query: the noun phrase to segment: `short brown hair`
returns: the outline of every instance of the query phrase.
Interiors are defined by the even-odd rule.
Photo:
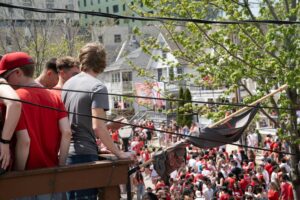
[[[70,56],[65,56],[67,57],[58,58],[56,62],[56,66],[59,71],[62,70],[68,70],[74,67],[74,66],[78,66],[79,68],[79,62],[74,58]]]
[[[106,53],[103,45],[99,43],[87,43],[85,46],[80,49],[79,59],[81,66],[81,71],[86,71],[90,69],[91,70],[96,73],[100,73],[103,72],[106,66]]]
[[[31,78],[35,75],[34,74],[35,69],[34,64],[27,64],[29,65],[25,65],[19,68],[23,72],[24,76],[28,77],[32,77]]]

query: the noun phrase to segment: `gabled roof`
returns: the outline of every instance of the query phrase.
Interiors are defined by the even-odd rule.
[[[157,38],[162,37],[166,44],[170,49],[171,54],[173,50],[177,50],[182,47],[177,44],[171,40],[170,41],[168,31],[162,29],[161,32],[157,32],[157,27],[155,32],[151,27],[148,27],[149,30],[145,31],[145,35],[146,36],[135,39],[131,38],[130,40],[126,41],[123,43],[123,47],[120,48],[117,58],[118,60],[114,62],[107,67],[104,72],[114,71],[119,70],[131,70],[132,68],[129,64],[129,60],[135,64],[136,65],[143,68],[150,67],[148,66],[151,60],[151,56],[143,52],[141,48],[139,46],[139,41],[143,39],[145,37],[153,36]],[[186,62],[182,60],[177,58],[181,64],[186,64]]]
[[[139,48],[131,52],[127,55],[122,57],[115,62],[110,65],[106,68],[104,72],[114,71],[119,70],[131,70],[132,68],[130,64],[129,65],[129,60],[139,67],[143,67],[143,68],[147,66],[151,57],[150,55],[146,54],[141,50],[143,49],[139,47]]]

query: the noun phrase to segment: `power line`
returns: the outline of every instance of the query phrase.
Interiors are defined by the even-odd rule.
[[[43,13],[56,13],[60,14],[65,13],[72,13],[83,14],[87,15],[103,17],[117,19],[126,19],[144,21],[155,21],[160,22],[169,21],[190,22],[204,24],[221,24],[225,25],[232,24],[257,24],[262,23],[266,24],[287,25],[300,24],[300,21],[295,21],[273,20],[240,20],[232,21],[234,20],[220,21],[207,20],[197,19],[178,18],[164,17],[144,17],[128,16],[112,14],[99,12],[89,11],[80,11],[65,9],[59,9],[55,8],[49,9],[38,8],[23,6],[19,6],[11,4],[4,3],[0,3],[0,7],[12,8],[17,9],[27,10],[27,11]]]
[[[197,137],[193,136],[190,136],[177,133],[163,130],[159,130],[157,129],[128,123],[117,121],[99,117],[94,116],[86,114],[74,112],[63,110],[49,106],[41,105],[34,103],[28,101],[10,98],[0,96],[0,99],[2,99],[20,102],[23,103],[42,108],[53,110],[60,112],[82,116],[87,117],[93,118],[109,122],[118,123],[127,126],[132,126],[160,132],[183,137],[188,137],[198,139],[202,139],[207,141],[220,143],[223,144],[228,144],[236,146],[241,147],[252,149],[265,151],[279,153],[289,155],[295,155],[297,154],[287,152],[277,151],[272,150],[258,147],[253,147],[245,145],[238,144],[232,143],[228,143],[221,141],[213,139],[201,138],[201,135]]]
[[[97,94],[113,96],[118,96],[132,98],[139,98],[144,99],[159,100],[163,101],[180,102],[189,103],[202,104],[215,105],[222,106],[220,105],[229,106],[240,107],[244,107],[255,108],[253,107],[264,109],[270,109],[287,110],[291,111],[294,110],[296,111],[300,109],[288,108],[281,107],[263,106],[253,106],[245,104],[237,103],[214,102],[205,101],[187,100],[171,98],[165,98],[151,97],[132,95],[124,94],[110,93],[96,92],[90,91],[76,90],[68,89],[52,88],[48,88],[36,86],[30,86],[14,84],[2,83],[0,83],[0,84],[4,84],[9,85],[15,87],[35,88],[40,89],[45,89],[61,91],[74,92],[82,93]]]

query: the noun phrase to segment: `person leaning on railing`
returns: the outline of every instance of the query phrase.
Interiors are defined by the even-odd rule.
[[[68,111],[73,112],[82,113],[87,115],[106,119],[106,112],[109,108],[107,89],[105,85],[96,77],[103,72],[106,66],[106,53],[104,49],[104,46],[98,43],[89,43],[81,48],[79,55],[80,68],[81,72],[71,78],[64,84],[63,89],[68,89],[63,91],[62,92],[62,99]],[[91,162],[99,160],[98,155],[98,148],[96,140],[100,139],[101,143],[105,145],[113,154],[120,158],[130,158],[130,154],[121,151],[115,146],[107,128],[107,125],[104,120],[83,116],[69,114],[69,118],[71,123],[72,133],[72,138],[69,153],[68,164],[73,164]],[[69,199],[87,199],[92,200],[97,198],[98,189],[96,188],[91,189],[72,191],[68,193]],[[86,91],[91,93],[84,93],[70,92],[70,90]]]
[[[0,123],[1,123],[1,127],[0,148],[0,164],[1,162],[0,169],[0,174],[6,170],[10,163],[11,162],[10,145],[13,134],[19,120],[19,119],[21,112],[21,103],[17,101],[12,100],[8,100],[11,99],[19,100],[19,98],[15,91],[11,88],[3,78],[0,78],[0,99],[1,117],[2,119]],[[10,99],[3,99],[5,98],[9,98]]]

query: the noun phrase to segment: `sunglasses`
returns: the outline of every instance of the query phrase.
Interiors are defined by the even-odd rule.
[[[3,78],[7,80],[8,79],[11,74],[12,76],[12,73],[18,70],[18,68],[14,68],[16,69],[13,69],[4,73],[2,76]]]

